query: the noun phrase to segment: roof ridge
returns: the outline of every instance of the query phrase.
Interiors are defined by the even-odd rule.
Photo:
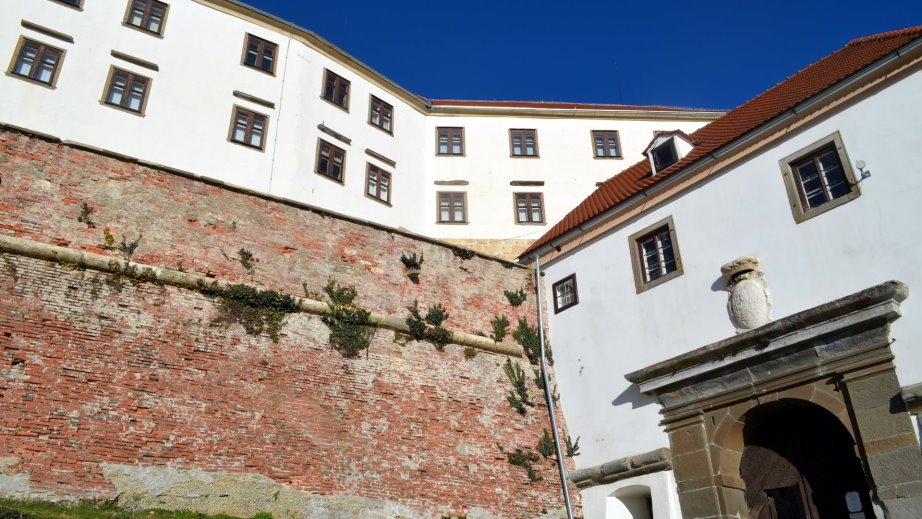
[[[880,41],[884,41],[889,39],[911,35],[917,33],[922,37],[922,25],[880,33],[857,38],[850,41],[846,44],[846,47],[851,47],[868,43]]]

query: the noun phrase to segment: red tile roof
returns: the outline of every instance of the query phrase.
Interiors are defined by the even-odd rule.
[[[648,160],[642,160],[608,180],[519,256],[524,257],[573,230],[646,189],[660,182],[781,115],[790,109],[808,100],[922,36],[922,25],[909,28],[855,39],[839,50],[798,72],[772,88],[691,134],[691,138],[699,143],[682,160],[654,176],[650,176],[650,166]]]
[[[468,100],[429,100],[432,106],[500,108],[525,108],[548,109],[581,110],[613,110],[638,111],[695,112],[723,112],[721,110],[679,107],[670,107],[653,105],[647,106],[641,106],[614,104],[592,104],[557,102],[529,101],[498,101]]]

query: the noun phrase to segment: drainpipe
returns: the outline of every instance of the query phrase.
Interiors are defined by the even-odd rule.
[[[573,514],[567,479],[566,469],[564,465],[564,459],[559,436],[555,413],[554,402],[546,364],[544,328],[543,320],[541,286],[541,272],[539,255],[535,254],[536,303],[538,315],[538,326],[540,349],[540,364],[545,390],[545,394],[556,452],[562,489],[568,519],[573,519]]]

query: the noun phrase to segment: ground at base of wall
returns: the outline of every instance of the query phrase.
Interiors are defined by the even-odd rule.
[[[28,501],[24,502],[0,499],[0,519],[154,519],[235,519],[234,516],[222,515],[207,515],[194,512],[182,511],[149,510],[132,512],[123,509],[109,502],[89,501],[83,501],[72,503],[53,503],[37,501]],[[273,519],[271,514],[260,513],[250,519]]]

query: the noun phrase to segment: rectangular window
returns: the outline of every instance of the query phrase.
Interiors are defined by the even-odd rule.
[[[544,223],[543,206],[542,193],[514,193],[515,206],[516,212],[516,223]]]
[[[336,105],[348,110],[350,83],[351,82],[334,73],[329,70],[325,70],[323,93],[322,97]]]
[[[48,85],[53,86],[56,80],[59,67],[63,57],[64,51],[35,41],[23,38],[21,41],[10,71],[12,74]]]
[[[853,170],[844,149],[840,135],[835,133],[794,154],[787,157],[781,161],[781,167],[795,219],[798,223],[855,198],[860,195]]]
[[[459,127],[437,127],[437,155],[464,155],[464,135],[463,128]]]
[[[391,178],[391,174],[369,163],[367,164],[366,185],[366,194],[371,197],[390,205]]]
[[[674,138],[669,138],[669,139],[656,146],[651,150],[655,171],[659,172],[664,170],[678,161],[678,156]]]
[[[82,0],[56,0],[57,2],[78,8],[82,8]]]
[[[632,235],[629,241],[637,291],[639,293],[676,277],[682,274],[682,266],[672,217],[667,218]]]
[[[572,274],[553,284],[552,288],[554,297],[554,308],[556,314],[568,308],[578,304],[578,295],[575,274]]]
[[[233,142],[262,150],[265,146],[265,141],[267,128],[267,116],[236,106],[234,108],[230,139]]]
[[[278,45],[247,33],[245,41],[243,64],[270,74],[274,75]]]
[[[389,133],[392,133],[393,115],[393,106],[372,95],[371,97],[369,115],[369,123]]]
[[[146,77],[113,67],[110,73],[104,100],[106,104],[141,114],[143,114],[151,80]]]
[[[466,223],[466,193],[462,192],[437,192],[439,206],[438,223]]]
[[[621,154],[620,141],[618,131],[591,131],[594,147],[594,156],[598,158],[620,158]]]
[[[344,174],[345,150],[337,147],[323,140],[318,140],[318,146],[317,159],[315,172],[341,183],[344,182]]]
[[[536,131],[535,129],[510,129],[510,139],[511,155],[515,157],[523,156],[526,157],[537,157],[538,153]]]
[[[163,27],[168,7],[165,3],[154,0],[130,0],[125,22],[127,24],[158,35],[162,34]]]

